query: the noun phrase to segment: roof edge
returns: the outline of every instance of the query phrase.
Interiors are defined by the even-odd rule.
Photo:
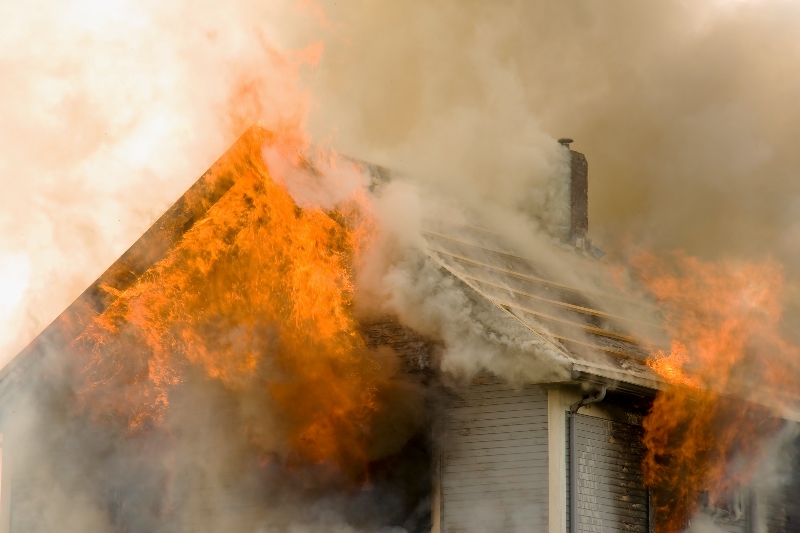
[[[66,345],[74,341],[96,316],[102,313],[117,299],[119,294],[132,286],[141,275],[164,257],[173,244],[183,236],[235,183],[239,174],[247,169],[241,167],[242,161],[249,165],[256,149],[273,134],[258,124],[253,125],[160,217],[95,281],[68,307],[0,370],[0,405],[6,400],[13,386],[34,363],[45,355],[50,348]]]
[[[658,392],[667,388],[668,384],[662,380],[641,376],[637,376],[630,373],[609,368],[597,365],[593,365],[586,363],[574,363],[571,372],[573,380],[594,382],[603,384],[613,386],[617,389],[645,396],[653,396]]]

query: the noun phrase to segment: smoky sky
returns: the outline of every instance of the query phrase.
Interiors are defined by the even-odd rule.
[[[0,270],[3,278],[0,311],[0,359],[7,360],[62,310],[130,244],[232,143],[249,120],[272,124],[308,95],[309,127],[315,142],[404,171],[453,194],[492,198],[497,203],[524,196],[532,181],[515,176],[546,171],[558,137],[574,137],[573,148],[586,154],[590,168],[590,235],[613,256],[634,242],[662,253],[678,248],[707,259],[775,257],[784,263],[794,292],[793,270],[800,260],[795,242],[800,234],[798,171],[800,64],[800,3],[793,0],[612,1],[387,1],[254,2],[101,3],[77,1],[3,5],[0,38],[0,181]],[[297,79],[286,75],[270,51],[301,49],[321,42],[319,62],[299,68]]]
[[[344,38],[330,42],[315,81],[325,97],[319,101],[319,124],[336,124],[343,147],[397,166],[414,168],[413,154],[435,153],[448,139],[463,135],[463,112],[483,117],[471,124],[477,149],[488,159],[512,146],[525,150],[522,122],[552,137],[573,137],[575,149],[586,153],[590,166],[590,231],[612,251],[632,239],[661,251],[678,248],[703,257],[773,255],[791,264],[800,260],[794,243],[798,230],[798,140],[800,43],[796,37],[800,13],[798,2],[766,0],[756,1],[653,2],[580,0],[567,2],[524,1],[472,2],[435,1],[323,3],[326,13]],[[484,168],[484,180],[497,181],[502,178]]]

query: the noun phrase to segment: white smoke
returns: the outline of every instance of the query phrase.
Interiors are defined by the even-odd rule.
[[[553,345],[534,334],[449,273],[430,255],[423,231],[432,225],[443,221],[456,227],[470,223],[466,208],[459,206],[452,198],[446,199],[437,196],[435,192],[405,180],[396,180],[378,188],[374,196],[373,210],[378,221],[379,233],[378,241],[367,257],[357,279],[362,312],[394,315],[405,325],[426,336],[441,341],[443,348],[438,364],[442,370],[460,378],[469,378],[483,371],[491,371],[515,383],[555,380],[566,377],[561,363],[565,359]]]
[[[313,63],[320,49],[307,40],[295,51],[286,29],[304,24],[320,28],[306,9],[287,2],[151,2],[73,0],[54,2],[46,0],[0,6],[0,60],[4,73],[0,82],[0,258],[0,299],[0,366],[10,359],[65,308],[118,257],[256,120],[274,129],[288,123],[303,126],[310,98],[297,83],[298,70]]]

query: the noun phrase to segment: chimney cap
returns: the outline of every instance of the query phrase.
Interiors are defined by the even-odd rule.
[[[568,148],[569,148],[570,143],[574,142],[573,139],[569,138],[561,138],[557,141],[562,145],[563,145]]]

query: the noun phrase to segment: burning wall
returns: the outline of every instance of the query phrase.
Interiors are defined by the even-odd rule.
[[[656,489],[657,530],[667,532],[680,531],[700,506],[700,492],[706,492],[711,504],[722,501],[754,481],[753,477],[771,439],[783,425],[779,415],[795,410],[800,384],[797,380],[797,347],[787,340],[781,328],[783,274],[779,266],[773,262],[737,264],[733,263],[707,263],[682,255],[675,256],[671,266],[652,255],[641,253],[634,262],[641,277],[664,308],[670,336],[674,339],[669,353],[657,352],[649,363],[673,385],[657,397],[645,423],[648,452],[645,462],[646,481]]]
[[[115,265],[99,285],[110,302],[73,342],[33,347],[46,354],[34,371],[43,376],[28,399],[21,418],[8,412],[15,478],[13,530],[50,530],[59,518],[67,529],[150,531],[239,529],[303,521],[294,515],[304,506],[320,506],[307,520],[346,514],[352,523],[417,526],[426,522],[426,512],[416,508],[429,490],[427,438],[421,428],[425,418],[424,395],[414,379],[403,372],[389,344],[368,347],[354,314],[352,275],[372,231],[367,213],[352,199],[327,212],[315,207],[300,208],[263,162],[262,149],[287,140],[254,127],[203,178],[213,204],[174,235],[169,229],[180,220],[168,213],[156,226],[175,240],[160,259],[121,289],[114,286],[114,273],[129,274],[122,265]],[[307,161],[294,159],[286,163],[314,172]],[[405,469],[415,477],[404,482],[397,469]],[[66,457],[54,451],[60,444],[67,447]],[[225,182],[224,194],[214,194],[220,182]],[[54,514],[36,514],[42,505]],[[203,205],[190,195],[183,202]],[[152,252],[152,238],[141,244]],[[59,502],[75,508],[68,514]],[[25,449],[22,442],[39,443]]]

